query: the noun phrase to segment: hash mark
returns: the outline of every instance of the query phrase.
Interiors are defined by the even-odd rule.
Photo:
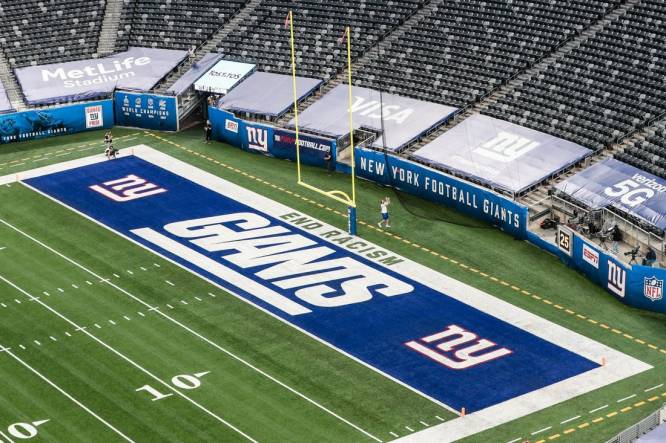
[[[426,427],[430,427],[429,426],[426,422],[422,421],[420,421],[421,424]]]
[[[52,341],[57,342],[57,339],[55,337],[51,336],[49,336]]]
[[[41,344],[38,340],[34,340],[34,342],[37,346],[41,346]]]
[[[139,316],[144,317],[145,317],[145,314],[140,311],[137,312]]]
[[[406,429],[411,432],[413,432],[415,431],[411,428],[407,426],[405,426]]]
[[[116,324],[113,320],[109,320],[109,323],[113,325],[117,325]]]
[[[443,422],[445,421],[445,420],[439,416],[436,416],[434,417]]]
[[[397,438],[399,437],[399,435],[391,431],[392,432],[389,432],[391,435]]]
[[[654,386],[650,388],[645,389],[644,392],[648,392],[655,389],[659,388],[663,386],[663,383],[660,384],[655,386]]]
[[[47,296],[51,296],[50,295],[47,291],[43,291],[43,294]]]
[[[114,273],[113,272],[113,276],[117,278],[121,278],[120,277],[118,274]]]
[[[62,293],[64,293],[64,290],[61,288],[57,288],[58,291]]]
[[[65,334],[66,336],[71,337],[71,334],[70,333],[66,331]]]
[[[194,298],[199,301],[201,301],[199,302],[203,301],[200,297],[196,296]]]
[[[101,326],[99,324],[95,323],[94,326],[99,329],[101,329]]]
[[[213,298],[217,297],[216,296],[215,294],[209,292],[208,295],[212,297]]]
[[[142,266],[139,268],[143,271],[147,271],[147,268],[146,268]]]
[[[173,287],[174,286],[175,286],[173,283],[168,280],[165,280],[166,283]]]
[[[130,270],[127,270],[127,273],[131,275],[135,274]]]
[[[174,309],[174,307],[172,305],[168,304],[167,303],[167,307],[170,309]]]
[[[159,264],[155,263],[153,263],[154,266],[159,268],[161,266]]]
[[[15,301],[17,304],[21,304],[21,301],[17,299],[15,299]]]
[[[27,348],[23,345],[21,344],[20,344],[19,347],[24,350]]]
[[[4,303],[1,303],[2,307],[6,308],[8,306]]]
[[[609,406],[607,405],[603,405],[605,406],[602,406],[598,408],[594,409],[588,412],[591,414],[598,411],[603,409]]]
[[[188,304],[185,300],[180,300],[181,303],[185,305],[189,305]]]
[[[86,281],[86,282],[88,285],[92,285],[92,282],[91,282],[87,280]]]
[[[122,317],[124,318],[128,321],[132,320],[127,316],[126,315]]]
[[[636,394],[633,394],[629,396],[618,400],[617,399],[617,403],[619,403],[632,398],[636,396]]]
[[[71,285],[74,289],[78,289],[78,286],[74,284],[71,284]]]

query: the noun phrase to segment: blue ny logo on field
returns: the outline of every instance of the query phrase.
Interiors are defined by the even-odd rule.
[[[113,160],[30,179],[26,183],[219,286],[238,297],[317,337],[322,341],[435,400],[457,410],[464,407],[470,412],[491,406],[594,369],[599,365],[573,352],[451,297],[435,287],[410,278],[406,268],[394,264],[405,261],[387,251],[310,218],[303,222],[285,207],[263,208],[232,185],[221,184],[217,192],[135,157]]]

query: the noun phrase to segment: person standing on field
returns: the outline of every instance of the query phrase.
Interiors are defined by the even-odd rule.
[[[388,196],[386,197],[380,201],[380,206],[381,218],[382,218],[378,224],[379,228],[380,226],[381,228],[383,223],[386,228],[390,228],[388,207],[390,203],[390,199]]]

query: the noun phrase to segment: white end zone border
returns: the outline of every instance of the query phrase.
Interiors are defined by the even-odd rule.
[[[434,288],[466,304],[593,361],[600,362],[605,358],[606,364],[598,368],[493,406],[435,426],[405,437],[408,441],[453,441],[492,428],[653,368],[647,364],[488,294],[394,253],[404,261],[392,265],[390,269],[400,274],[407,275],[414,280]],[[132,153],[138,157],[214,191],[260,208],[265,212],[287,223],[292,224],[280,216],[296,211],[286,206],[144,145],[139,145],[119,151],[122,156]],[[100,154],[6,176],[0,178],[1,185],[101,162],[107,160]],[[266,310],[241,297],[238,298],[366,366],[381,373],[376,369]],[[339,229],[310,217],[322,224],[321,228],[307,231],[314,235]],[[382,374],[431,400],[435,400],[387,375]],[[111,231],[150,251],[155,252],[117,232]],[[384,248],[363,240],[368,245],[384,251]],[[373,260],[349,248],[352,253]],[[162,257],[190,272],[194,272],[172,261]],[[436,402],[450,410],[449,406]],[[93,219],[75,211],[88,219]],[[225,291],[230,291],[213,283]]]

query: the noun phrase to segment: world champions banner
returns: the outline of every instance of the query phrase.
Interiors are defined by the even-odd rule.
[[[181,62],[186,57],[187,51],[133,47],[128,50],[105,58],[84,60],[21,68],[14,70],[28,104],[46,104],[69,100],[85,100],[110,94],[117,88],[145,91],[150,89]]]

